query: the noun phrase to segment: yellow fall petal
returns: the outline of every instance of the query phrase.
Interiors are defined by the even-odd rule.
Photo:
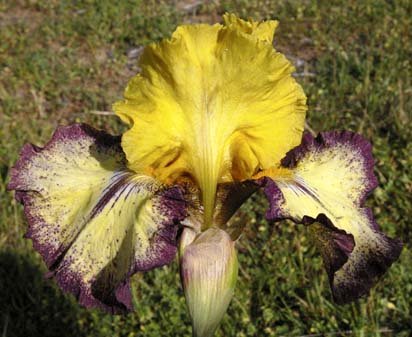
[[[269,200],[270,207],[266,215],[269,220],[291,219],[296,222],[310,225],[310,231],[321,253],[330,281],[334,298],[339,303],[346,303],[367,294],[370,288],[374,285],[401,253],[402,245],[399,240],[387,237],[380,229],[373,217],[372,211],[364,205],[365,199],[378,184],[373,172],[374,161],[372,155],[370,143],[361,136],[347,131],[341,132],[323,132],[315,138],[309,134],[305,135],[301,145],[288,153],[280,167],[266,170],[255,176],[257,178],[267,177],[260,181],[265,184],[265,193]]]
[[[132,310],[129,279],[131,275],[139,271],[146,271],[171,262],[177,251],[176,242],[178,227],[177,223],[185,217],[186,204],[180,196],[180,190],[176,188],[167,188],[151,177],[130,172],[125,166],[126,161],[120,146],[120,139],[81,123],[58,128],[50,141],[42,148],[27,144],[23,148],[19,159],[11,171],[11,178],[7,188],[16,191],[16,198],[22,202],[29,225],[27,236],[33,240],[34,247],[42,256],[61,288],[74,294],[85,307],[97,306],[111,313]]]
[[[170,39],[148,46],[145,50],[140,61],[142,72],[131,80],[125,91],[125,99],[115,104],[114,109],[121,119],[132,126],[123,136],[122,145],[132,170],[149,174],[165,182],[172,182],[182,175],[190,176],[201,189],[206,224],[211,222],[215,200],[217,183],[248,179],[260,169],[265,169],[279,162],[286,152],[300,143],[306,108],[306,98],[301,88],[290,74],[295,70],[284,56],[272,49],[271,42],[277,22],[260,23],[243,21],[231,15],[227,15],[225,25],[195,25],[178,27]]]

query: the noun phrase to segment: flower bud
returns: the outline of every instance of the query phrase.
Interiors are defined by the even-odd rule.
[[[181,277],[187,304],[192,321],[193,331],[193,337],[211,337],[214,333],[227,309],[233,295],[237,277],[238,265],[234,242],[226,232],[218,228],[212,227],[197,236],[197,238],[183,250],[181,258]]]

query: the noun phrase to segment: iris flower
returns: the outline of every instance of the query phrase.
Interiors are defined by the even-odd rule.
[[[292,75],[294,68],[284,55],[274,50],[272,44],[277,21],[244,21],[227,13],[222,24],[202,24],[179,26],[170,39],[146,46],[140,60],[141,73],[130,80],[122,100],[114,104],[114,111],[130,128],[119,138],[82,123],[59,127],[43,148],[26,143],[12,171],[8,188],[15,191],[16,199],[23,204],[29,227],[27,234],[62,289],[71,293],[86,307],[99,307],[113,314],[131,310],[130,278],[133,274],[169,264],[178,256],[182,283],[193,326],[194,336],[201,337],[213,335],[233,295],[238,269],[235,243],[243,229],[241,225],[228,226],[228,221],[245,200],[262,188],[270,204],[265,216],[272,221],[287,219],[310,227],[328,274],[334,300],[338,303],[345,303],[365,295],[398,257],[402,246],[400,241],[388,237],[380,231],[369,208],[364,206],[365,197],[377,186],[370,143],[360,135],[345,131],[320,133],[316,138],[304,132],[306,96]]]

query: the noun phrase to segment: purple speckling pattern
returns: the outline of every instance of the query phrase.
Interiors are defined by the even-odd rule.
[[[133,273],[140,271],[144,271],[163,266],[172,262],[176,255],[177,251],[177,236],[180,222],[184,220],[187,215],[187,206],[183,196],[182,190],[178,187],[171,187],[161,191],[155,200],[154,207],[158,213],[164,216],[160,229],[154,236],[151,241],[152,245],[152,250],[148,252],[148,256],[152,257],[145,260],[136,260]]]
[[[87,307],[99,307],[110,313],[122,313],[132,310],[129,277],[136,272],[149,270],[170,263],[175,257],[177,250],[177,234],[179,223],[186,215],[186,204],[183,198],[181,188],[175,187],[155,192],[154,196],[157,213],[161,222],[158,226],[159,230],[151,238],[151,249],[147,253],[147,259],[135,260],[129,268],[121,278],[111,276],[112,269],[105,273],[102,271],[101,279],[96,279],[86,284],[80,272],[75,272],[69,268],[71,261],[65,257],[71,244],[53,245],[41,238],[38,229],[47,226],[54,234],[59,231],[59,227],[48,224],[36,211],[37,196],[41,195],[44,191],[42,187],[32,183],[27,177],[31,173],[33,160],[41,156],[43,152],[52,151],[56,145],[75,143],[80,140],[89,139],[94,147],[89,149],[81,148],[86,154],[99,156],[102,152],[106,155],[116,155],[120,170],[124,170],[125,174],[116,174],[116,179],[103,193],[102,197],[93,209],[92,217],[97,214],[118,194],[115,189],[124,189],[130,193],[133,189],[125,189],[130,182],[128,178],[133,173],[127,172],[125,158],[120,145],[120,137],[109,135],[103,131],[99,131],[85,124],[76,124],[68,126],[59,127],[53,135],[51,140],[42,148],[27,143],[21,151],[19,159],[11,170],[11,177],[7,190],[15,190],[16,200],[24,205],[24,210],[28,224],[26,237],[31,239],[34,247],[42,256],[50,271],[46,276],[55,278],[60,287],[64,290],[71,293],[78,299],[79,303]],[[70,163],[72,159],[68,158],[66,162]]]
[[[322,255],[325,267],[330,280],[331,285],[333,285],[334,274],[346,263],[355,246],[355,241],[353,235],[347,233],[343,230],[336,228],[329,218],[324,214],[320,214],[315,218],[304,216],[301,223],[307,226],[312,224],[311,228],[314,239]]]
[[[359,204],[362,205],[367,197],[378,185],[378,181],[374,173],[374,159],[372,153],[372,144],[361,135],[348,131],[331,131],[329,132],[320,132],[316,138],[306,131],[303,137],[301,144],[288,152],[281,162],[282,167],[293,169],[301,159],[302,159],[310,152],[317,152],[327,148],[332,148],[341,145],[353,148],[355,152],[357,152],[363,164],[365,176],[364,194],[359,201]]]
[[[377,179],[373,171],[374,167],[374,160],[372,154],[372,147],[369,141],[368,141],[360,135],[349,131],[332,131],[330,132],[321,132],[315,139],[311,134],[306,132],[303,137],[301,144],[288,152],[281,162],[282,167],[288,168],[293,170],[302,159],[310,153],[315,153],[327,148],[332,148],[341,145],[353,148],[355,152],[359,154],[359,157],[363,164],[365,180],[362,189],[363,193],[357,203],[361,209],[366,199],[370,194],[378,185]],[[281,206],[284,202],[282,192],[270,178],[266,177],[260,179],[260,185],[265,187],[265,193],[270,203],[270,208],[266,214],[267,219],[276,221],[286,218],[288,216],[282,213]],[[379,228],[375,221],[370,223],[378,229]]]
[[[91,284],[83,283],[82,276],[80,273],[71,272],[66,266],[62,265],[59,270],[55,271],[48,275],[49,277],[53,276],[61,289],[75,296],[79,303],[81,305],[87,308],[99,308],[111,314],[124,314],[129,311],[133,310],[132,305],[129,279],[126,279],[114,287],[111,291],[113,295],[110,300],[106,297],[99,298],[93,294]]]
[[[93,138],[98,146],[105,148],[114,148],[115,151],[122,153],[119,136],[113,136],[103,131],[95,129],[86,124],[79,123],[67,126],[59,126],[53,134],[50,141],[42,148],[32,144],[25,144],[20,153],[18,160],[12,168],[10,174],[10,180],[6,190],[14,190],[24,192],[22,193],[28,192],[25,188],[26,186],[22,174],[35,156],[39,155],[43,151],[52,149],[57,144],[62,142],[73,141],[86,138]],[[19,198],[21,194],[16,193],[16,200],[20,202]],[[125,156],[123,160],[125,165]]]
[[[279,188],[273,180],[268,177],[264,177],[256,181],[259,186],[264,187],[264,191],[265,195],[269,202],[269,207],[266,212],[265,217],[269,220],[275,221],[279,221],[287,218],[287,214],[284,214],[283,210],[283,206],[285,202],[284,196]]]
[[[314,239],[320,249],[329,278],[334,299],[338,303],[346,303],[368,294],[371,287],[377,283],[379,279],[399,256],[402,249],[402,244],[400,240],[390,238],[380,231],[372,213],[371,209],[364,207],[365,198],[377,187],[378,183],[373,171],[374,163],[371,144],[360,135],[346,131],[322,132],[315,138],[308,133],[304,135],[301,145],[289,151],[281,162],[281,166],[294,170],[307,155],[322,156],[322,150],[329,149],[339,151],[340,146],[350,150],[356,155],[356,161],[362,162],[364,180],[363,185],[358,187],[362,191],[358,199],[354,201],[354,205],[366,221],[365,226],[369,226],[373,231],[373,239],[360,239],[336,227],[325,214],[306,215],[301,219],[292,217],[285,210],[285,199],[279,186],[271,179],[266,177],[256,182],[265,188],[265,192],[270,204],[266,216],[269,220],[278,221],[282,219],[289,219],[297,223],[302,223],[309,226],[315,234]],[[294,184],[296,190],[310,196],[316,200],[323,206],[322,201],[308,189],[303,189],[298,180]],[[310,181],[306,182],[310,186]]]
[[[41,242],[41,238],[37,234],[35,226],[41,226],[45,224],[44,220],[36,214],[34,206],[30,194],[24,191],[16,191],[15,196],[16,200],[21,203],[24,207],[24,213],[28,224],[28,228],[23,238],[31,239],[33,244],[33,248],[38,252],[39,252],[48,268],[51,268],[55,262],[64,252],[67,248],[62,246],[56,249],[53,245],[47,243]]]
[[[75,124],[68,126],[62,126],[58,127],[52,136],[51,140],[42,148],[31,144],[25,144],[21,150],[19,158],[11,170],[10,175],[10,180],[6,190],[15,190],[15,199],[24,205],[24,211],[28,224],[28,228],[25,237],[32,240],[34,249],[40,253],[49,269],[67,248],[62,245],[57,249],[51,245],[46,243],[42,243],[37,233],[36,227],[47,225],[45,222],[36,212],[33,195],[42,191],[34,190],[27,180],[27,176],[30,170],[30,165],[35,157],[39,155],[44,151],[48,151],[60,142],[65,142],[69,140],[75,140],[87,138],[87,137],[95,139],[97,145],[107,148],[111,148],[117,152],[122,153],[120,145],[120,137],[110,135],[102,131],[97,130],[85,124]]]

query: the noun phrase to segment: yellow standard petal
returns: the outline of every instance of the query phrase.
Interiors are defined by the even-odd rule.
[[[277,21],[260,23],[241,20],[232,15],[225,15],[225,25],[218,24],[211,26],[202,24],[178,27],[170,39],[146,47],[140,61],[141,73],[134,77],[127,86],[124,100],[116,103],[114,109],[121,119],[132,126],[123,136],[122,145],[132,170],[149,174],[165,182],[173,182],[182,175],[190,177],[200,187],[206,227],[211,224],[215,203],[217,183],[239,181],[249,178],[259,170],[268,168],[279,162],[286,152],[300,143],[303,129],[306,107],[306,98],[301,88],[290,74],[295,70],[284,56],[274,50],[271,44]]]

